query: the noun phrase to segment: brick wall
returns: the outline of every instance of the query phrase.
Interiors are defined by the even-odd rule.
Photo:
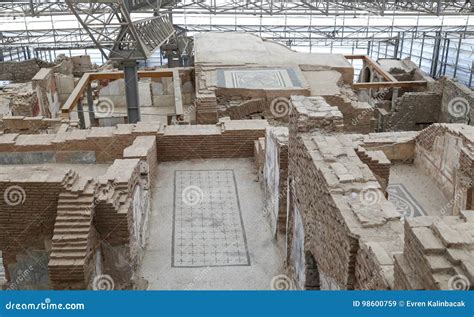
[[[0,80],[10,80],[16,82],[26,82],[31,80],[42,67],[51,67],[55,64],[48,63],[40,60],[34,59],[24,61],[20,62],[0,62]]]
[[[233,158],[252,157],[254,152],[254,141],[265,135],[265,129],[269,124],[264,120],[235,120],[231,121],[222,121],[220,125],[169,126],[165,129],[164,134],[158,136],[157,141],[158,161],[172,161],[198,159],[227,158]]]
[[[45,250],[47,242],[52,239],[57,210],[58,197],[68,180],[72,175],[72,171],[59,168],[44,168],[33,172],[27,167],[14,167],[0,166],[1,173],[0,186],[0,192],[3,196],[0,200],[0,242],[0,248],[3,252],[4,266],[13,265],[17,262],[17,254],[22,253],[28,248],[39,250]],[[11,278],[6,270],[7,279]]]
[[[446,217],[419,217],[408,219],[405,223],[405,242],[403,254],[396,255],[395,276],[395,289],[399,289],[464,290],[473,289],[474,277],[470,268],[472,264],[472,248],[474,244],[474,240],[470,234],[474,229],[474,211],[470,210],[462,212],[460,217],[456,216]]]
[[[384,121],[383,131],[415,131],[423,129],[428,125],[439,121],[438,120],[441,112],[441,95],[433,92],[407,92],[397,100],[394,111],[389,115],[389,119],[385,122]]]
[[[435,124],[420,132],[416,140],[416,147],[415,164],[420,168],[435,181],[446,197],[449,200],[456,196],[456,182],[458,181],[459,165],[463,150],[468,151],[465,153],[472,153],[466,156],[472,155],[473,137],[473,132],[470,126],[454,124]],[[473,174],[468,172],[466,176],[472,180]],[[467,161],[465,164],[470,165]]]
[[[400,252],[402,245],[401,236],[403,231],[395,207],[384,198],[382,188],[369,167],[361,161],[355,151],[354,136],[328,132],[309,126],[302,126],[301,112],[293,107],[290,119],[289,158],[290,202],[289,237],[290,255],[294,244],[293,221],[295,209],[301,213],[304,229],[304,252],[309,252],[314,256],[321,282],[321,289],[386,289],[393,287],[393,266],[392,253]],[[296,272],[289,257],[290,272]]]
[[[357,155],[358,155],[362,162],[366,164],[375,175],[379,181],[384,191],[385,191],[387,185],[389,180],[390,170],[391,163],[385,155],[383,151],[367,151],[362,147],[358,147],[356,150]]]

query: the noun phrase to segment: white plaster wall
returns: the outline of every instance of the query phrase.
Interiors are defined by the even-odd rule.
[[[452,198],[454,194],[454,186],[456,179],[456,172],[458,168],[461,149],[463,145],[462,138],[447,133],[436,137],[432,150],[428,151],[419,145],[416,145],[414,164],[421,169],[435,181],[448,200]]]
[[[273,232],[276,234],[279,208],[279,184],[280,180],[279,169],[279,148],[275,139],[271,137],[271,129],[267,130],[265,152],[265,164],[263,173],[264,179],[264,186],[267,198],[265,207],[270,216],[270,220]]]

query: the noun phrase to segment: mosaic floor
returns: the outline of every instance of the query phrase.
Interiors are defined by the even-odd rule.
[[[247,243],[242,218],[238,194],[233,170],[176,170],[175,175],[174,210],[173,223],[172,258],[172,267],[238,266],[250,265]]]
[[[389,200],[396,206],[397,211],[405,217],[410,217],[425,216],[426,214],[422,207],[416,200],[409,192],[406,187],[402,184],[394,183],[396,184],[389,184],[387,187],[387,191],[389,195]]]
[[[265,89],[291,88],[296,87],[301,87],[301,83],[293,69],[289,68],[290,69],[253,69],[231,70],[218,70],[218,85],[229,88]]]

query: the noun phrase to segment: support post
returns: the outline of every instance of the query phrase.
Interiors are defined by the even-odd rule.
[[[80,129],[85,129],[85,124],[83,108],[82,103],[82,98],[79,98],[78,102],[77,103],[77,110],[79,121],[79,125]]]
[[[91,127],[95,125],[95,116],[93,104],[93,98],[91,85],[89,82],[87,89],[87,99],[89,115],[90,125]]]
[[[123,66],[126,95],[127,108],[128,120],[129,123],[137,123],[140,119],[139,99],[138,90],[137,62],[134,60],[132,61],[126,61],[122,62]]]
[[[430,74],[434,79],[435,77],[436,79],[438,66],[441,41],[441,33],[438,31],[436,34],[433,52],[432,58],[432,62]]]

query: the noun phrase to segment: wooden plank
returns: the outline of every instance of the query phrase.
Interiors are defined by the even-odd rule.
[[[154,78],[173,77],[173,72],[169,70],[161,70],[159,71],[138,71],[138,78]],[[91,77],[91,80],[114,80],[123,78],[124,76],[123,72],[105,72],[101,73],[90,73]]]
[[[71,94],[64,104],[61,109],[61,113],[68,113],[72,111],[77,105],[77,103],[82,96],[86,89],[90,81],[90,73],[84,73],[84,74],[81,78]]]
[[[349,60],[356,59],[365,59],[366,57],[366,55],[344,55],[346,59],[351,59]]]
[[[397,82],[398,80],[389,73],[382,68],[378,63],[367,56],[365,56],[365,61],[374,68],[376,72],[380,74],[386,80],[390,82]]]
[[[359,89],[380,88],[407,88],[422,87],[426,87],[427,83],[426,81],[400,81],[396,82],[374,82],[360,83],[356,83],[352,84],[352,88],[355,89]]]
[[[345,55],[345,58],[351,60],[355,59],[359,60],[363,60],[368,64],[372,66],[376,72],[380,74],[386,80],[390,82],[397,82],[397,79],[391,75],[391,74],[386,71],[375,61],[368,56],[366,55]]]
[[[124,77],[124,72],[98,72],[96,73],[86,73],[83,75],[71,94],[61,109],[61,113],[66,114],[62,117],[69,117],[68,113],[72,112],[77,105],[77,103],[84,93],[89,83],[94,80],[115,80],[120,79]],[[177,70],[173,70],[163,69],[164,70],[150,71],[138,71],[138,78],[157,78],[172,77],[177,76],[179,84],[179,74]],[[180,108],[178,105],[177,111],[184,112],[182,111],[182,102]],[[181,94],[178,95],[181,97]]]
[[[173,71],[167,70],[162,70],[158,71],[139,71],[138,73],[138,77],[141,78],[158,78],[169,77],[173,77]]]

